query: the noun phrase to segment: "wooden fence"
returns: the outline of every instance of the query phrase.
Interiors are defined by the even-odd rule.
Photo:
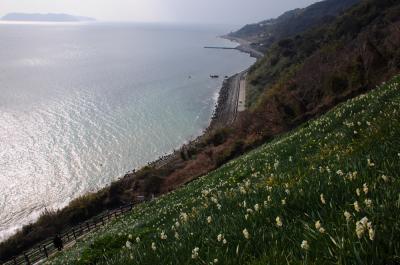
[[[119,208],[102,214],[90,220],[72,228],[60,234],[64,247],[90,232],[103,226],[109,221],[118,217],[132,210],[134,204],[128,204]],[[25,264],[32,265],[40,262],[45,260],[49,257],[58,252],[53,243],[53,239],[47,239],[29,250],[18,256],[13,258],[2,265],[14,265]]]

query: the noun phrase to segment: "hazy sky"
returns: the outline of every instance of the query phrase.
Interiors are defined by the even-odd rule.
[[[156,22],[180,22],[195,23],[220,24],[244,24],[278,16],[283,12],[294,8],[306,6],[318,0],[0,0],[0,16],[10,12],[61,13],[66,13],[93,17],[99,20],[108,21],[133,21]]]

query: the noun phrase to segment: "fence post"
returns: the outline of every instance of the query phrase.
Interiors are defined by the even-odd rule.
[[[31,264],[29,258],[26,254],[25,251],[23,254],[26,262],[27,262],[28,265],[30,265]]]
[[[88,230],[88,233],[90,231],[90,227],[88,222],[86,222],[86,226]]]
[[[47,245],[43,245],[43,250],[46,257],[47,258],[48,258],[48,254],[46,246]]]
[[[77,239],[74,227],[72,230],[75,241]]]
[[[16,257],[13,257],[14,265],[17,265],[17,262]]]
[[[104,216],[101,217],[102,224],[104,227],[105,223],[104,220]]]

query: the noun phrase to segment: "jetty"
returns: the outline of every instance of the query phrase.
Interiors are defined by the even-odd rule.
[[[214,46],[204,46],[205,49],[217,49],[232,50],[236,50],[236,47],[230,47]]]

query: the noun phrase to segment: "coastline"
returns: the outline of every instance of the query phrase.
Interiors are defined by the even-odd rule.
[[[175,149],[170,153],[158,158],[154,161],[147,163],[147,166],[160,169],[172,162],[178,160],[180,156],[180,149],[189,147],[198,143],[205,137],[207,133],[217,129],[225,127],[233,123],[237,117],[239,106],[240,83],[245,77],[251,66],[250,67],[225,79],[218,93],[218,98],[209,125],[204,129],[202,133],[193,140],[189,140],[188,143],[181,146],[176,150]],[[220,37],[240,44],[235,49],[241,52],[246,53],[257,60],[262,58],[263,54],[251,48],[249,42],[241,39],[231,37],[227,35]],[[133,177],[135,173],[133,169],[133,173],[129,173],[124,176],[124,178]]]
[[[148,167],[163,171],[168,171],[168,167],[180,164],[182,159],[182,151],[185,152],[190,148],[195,146],[208,137],[211,132],[219,128],[222,128],[230,125],[236,120],[238,112],[238,108],[240,89],[240,82],[247,73],[249,68],[248,68],[243,71],[225,79],[220,88],[218,94],[218,98],[214,107],[213,113],[208,126],[204,129],[200,135],[175,149],[172,152],[144,165],[141,168],[130,171],[99,191],[92,193],[88,193],[89,197],[94,196],[94,194],[103,194],[108,188],[112,188],[114,184],[119,185],[122,183],[134,181],[137,175],[136,171]],[[142,191],[136,191],[132,189],[132,195],[134,195],[134,203],[138,203],[153,197],[153,194],[147,193],[142,193]],[[106,207],[90,217],[87,220],[108,211],[113,208]],[[67,209],[69,205],[58,210],[57,214],[63,214],[63,209]],[[4,242],[16,235],[14,234],[4,239],[2,242]],[[250,53],[243,50],[237,49],[237,50],[248,54]]]
[[[239,44],[235,49],[240,51],[246,53],[250,54],[250,56],[257,59],[257,60],[263,57],[264,55],[263,53],[251,47],[251,42],[248,41],[240,38],[229,36],[231,35],[224,35],[220,37],[223,38]]]

